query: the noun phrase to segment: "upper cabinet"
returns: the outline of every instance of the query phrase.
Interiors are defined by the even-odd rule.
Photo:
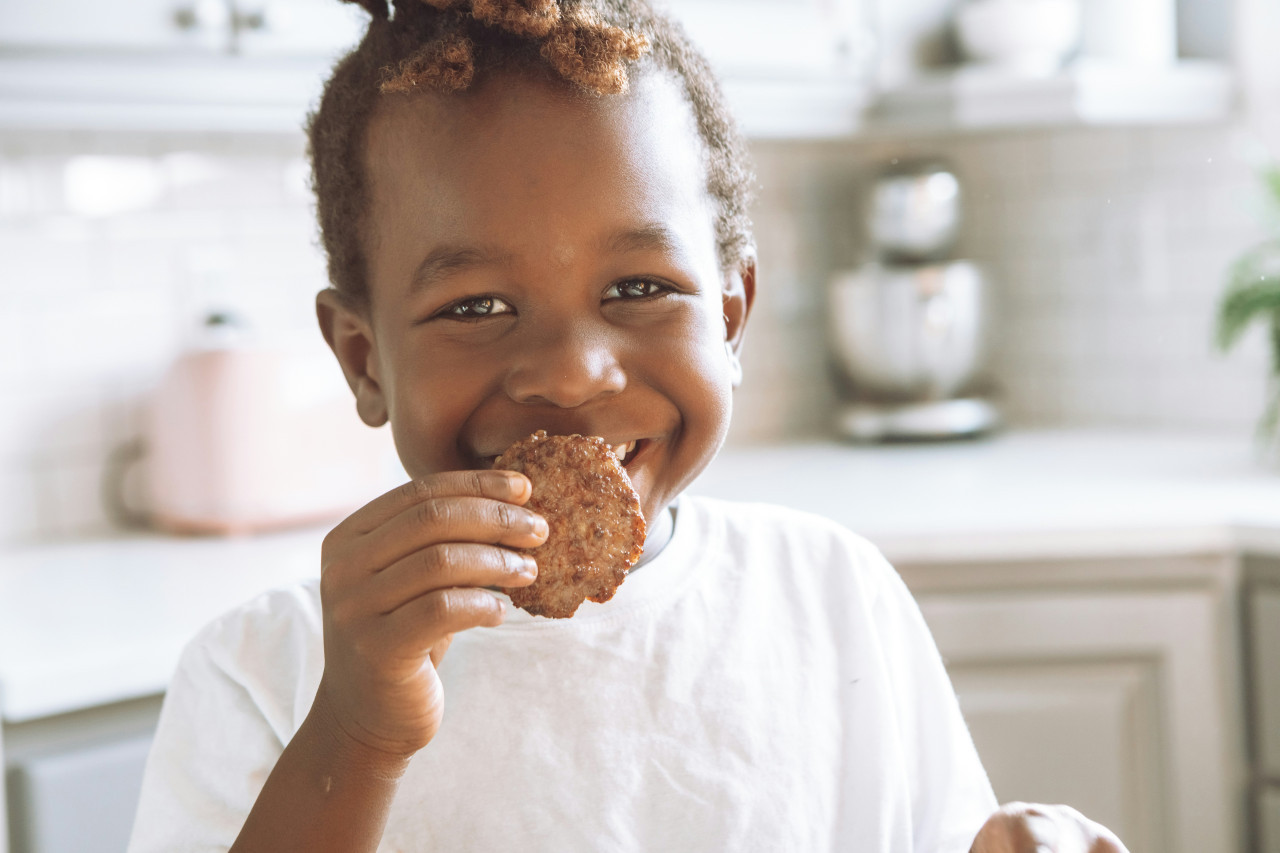
[[[357,5],[328,0],[44,0],[39,3],[0,3],[0,128],[53,130],[70,129],[156,131],[297,133],[333,61],[358,41],[368,17]]]
[[[355,44],[367,17],[357,6],[332,0],[118,0],[100,3],[79,0],[42,0],[38,3],[8,3],[0,6],[0,48],[7,56],[22,53],[118,55],[124,53],[159,55],[174,55],[195,53],[318,57],[327,56]]]
[[[1248,30],[1234,12],[1266,0],[701,0],[657,0],[681,20],[723,78],[726,94],[747,134],[753,137],[819,137],[849,134],[1064,123],[1180,121],[1220,118],[1228,113],[1234,94],[1235,45]],[[296,134],[332,63],[362,35],[368,15],[356,5],[335,0],[42,0],[35,2],[0,2],[0,129],[95,129],[257,132]],[[1083,44],[1060,69],[1035,68],[1036,56],[1008,64],[962,62],[963,18],[972,18],[969,32],[992,43],[1018,38],[1016,14],[1034,6],[1077,6],[1082,16]],[[1167,62],[1115,60],[1106,51],[1137,51],[1136,35],[1154,28],[1134,25],[1165,7],[1172,54]],[[1043,24],[1043,12],[1028,19]]]
[[[679,19],[694,42],[698,44],[723,79],[725,94],[745,132],[752,137],[815,137],[849,135],[860,128],[863,114],[872,96],[876,37],[868,0],[670,0],[663,6]]]
[[[334,60],[357,42],[369,18],[357,5],[331,0],[44,0],[0,5],[0,128],[165,130],[296,133]],[[724,80],[726,92],[749,136],[817,136],[853,133],[868,100],[873,38],[862,0],[674,0],[668,5],[711,59]]]
[[[877,98],[867,117],[867,126],[887,132],[901,132],[1081,124],[1178,123],[1222,119],[1231,113],[1235,100],[1239,60],[1235,46],[1239,10],[1255,0],[902,0],[867,0],[874,5],[881,50],[876,69]]]

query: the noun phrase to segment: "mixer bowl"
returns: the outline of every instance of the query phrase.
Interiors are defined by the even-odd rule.
[[[981,269],[971,262],[959,261],[920,267],[899,267],[872,265],[833,277],[829,292],[830,344],[839,364],[860,398],[890,401],[935,400],[949,398],[974,379],[984,354],[985,288]]]

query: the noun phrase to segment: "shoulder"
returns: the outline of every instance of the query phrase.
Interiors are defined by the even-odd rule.
[[[878,549],[866,539],[844,525],[822,515],[773,504],[758,502],[741,502],[698,496],[688,496],[681,499],[681,511],[688,510],[697,515],[701,522],[720,525],[731,540],[772,540],[828,549],[842,550],[868,557],[880,555]]]
[[[680,513],[690,512],[699,526],[720,530],[724,552],[735,562],[743,566],[767,563],[793,577],[800,574],[835,583],[856,582],[864,593],[873,593],[896,574],[876,546],[841,523],[817,514],[768,503],[730,501],[699,496],[687,496],[681,499]]]
[[[262,716],[282,741],[286,742],[305,714],[323,668],[323,637],[318,579],[267,591],[210,622],[184,648],[169,694],[212,708],[239,708]]]
[[[264,592],[213,620],[194,637],[189,648],[205,650],[214,656],[240,658],[248,654],[260,656],[269,651],[286,652],[309,648],[323,634],[318,580],[313,580],[281,587]]]

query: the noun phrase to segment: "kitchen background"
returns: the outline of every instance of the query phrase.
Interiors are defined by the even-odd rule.
[[[706,487],[714,493],[767,497],[826,512],[870,535],[898,565],[934,632],[1001,797],[1063,797],[1122,831],[1134,852],[1280,849],[1280,475],[1251,454],[1252,431],[1265,405],[1270,354],[1260,326],[1227,356],[1213,347],[1214,318],[1232,260],[1280,227],[1265,202],[1260,172],[1280,150],[1280,7],[1260,0],[673,0],[721,69],[750,137],[760,185],[754,216],[761,272],[728,454]],[[116,19],[88,0],[0,1],[0,598],[0,748],[7,771],[10,829],[0,809],[0,853],[105,850],[128,826],[139,767],[174,657],[195,626],[263,586],[315,573],[314,532],[222,539],[144,536],[123,528],[110,499],[119,480],[127,503],[145,506],[145,439],[150,402],[177,356],[202,341],[201,320],[213,310],[237,315],[254,341],[302,341],[318,352],[312,298],[327,283],[312,213],[300,120],[305,96],[268,104],[277,70],[293,81],[309,47],[273,52],[256,7],[330,8],[327,0],[283,0],[268,4],[134,0]],[[986,269],[992,307],[985,378],[1007,426],[989,441],[864,448],[839,441],[833,425],[843,399],[827,333],[831,277],[869,261],[866,198],[880,169],[920,158],[945,158],[963,184],[963,221],[952,257],[976,260]],[[1095,21],[1137,15],[1094,45],[1123,54],[1157,31],[1154,15],[1178,22],[1167,60],[1116,61],[1114,74],[1092,75],[1083,46],[1064,68],[1014,74],[960,65],[953,22],[969,6],[1040,12],[1066,4]],[[207,81],[192,36],[218,67],[213,94],[180,81]],[[186,33],[135,36],[144,11]],[[231,21],[244,41],[228,54],[218,35]],[[101,823],[73,804],[100,802]],[[386,442],[388,484],[397,476]]]
[[[1228,357],[1212,347],[1213,317],[1231,260],[1267,232],[1259,176],[1280,104],[1266,78],[1241,89],[1250,107],[1207,123],[1152,126],[1016,128],[954,134],[939,126],[918,133],[753,141],[760,191],[754,214],[760,261],[760,303],[752,324],[732,442],[753,443],[829,435],[837,396],[822,335],[827,283],[832,273],[862,259],[862,200],[870,175],[893,158],[941,154],[955,166],[965,189],[963,231],[956,254],[985,263],[993,292],[990,372],[1011,426],[1143,427],[1249,433],[1263,406],[1267,357],[1260,326]],[[0,349],[0,543],[101,533],[112,524],[99,494],[112,452],[138,439],[147,398],[208,310],[231,309],[264,336],[276,331],[313,333],[312,296],[325,285],[301,135],[7,131],[0,135],[0,284],[6,327]]]

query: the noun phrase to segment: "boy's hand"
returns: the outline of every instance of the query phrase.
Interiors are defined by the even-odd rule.
[[[1073,808],[1062,805],[1048,805],[1013,802],[1004,805],[988,819],[974,841],[970,853],[1129,853],[1122,842],[1107,828],[1090,820]]]
[[[478,626],[497,626],[503,619],[503,603],[484,587],[529,585],[538,570],[532,558],[511,549],[539,546],[547,537],[546,520],[521,506],[531,495],[531,483],[521,474],[504,471],[465,471],[440,474],[413,481],[370,502],[338,525],[323,541],[321,583],[325,664],[314,709],[337,736],[389,756],[405,759],[427,744],[438,730],[443,710],[443,689],[435,669],[455,632]]]

